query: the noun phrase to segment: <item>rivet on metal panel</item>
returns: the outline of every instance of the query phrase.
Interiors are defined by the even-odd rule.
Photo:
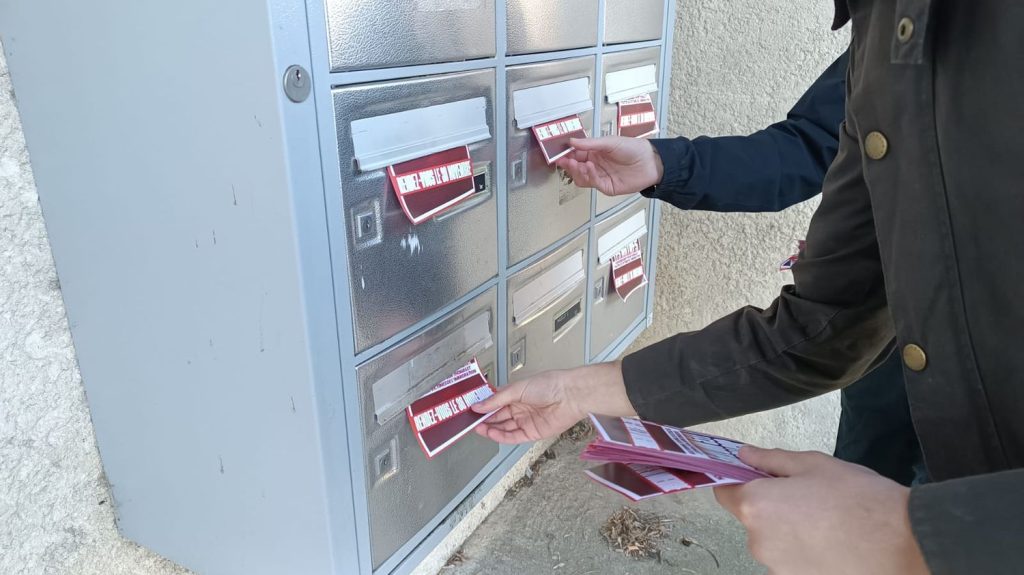
[[[302,67],[297,65],[292,65],[286,71],[284,77],[284,89],[287,96],[292,102],[299,103],[304,102],[309,96],[311,92],[311,83],[308,72]]]

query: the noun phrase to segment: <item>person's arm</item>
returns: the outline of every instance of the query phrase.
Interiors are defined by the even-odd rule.
[[[811,198],[820,192],[825,174],[837,154],[839,126],[844,117],[846,72],[848,65],[848,53],[843,53],[814,83],[791,110],[785,120],[748,136],[709,137],[664,139],[650,141],[664,162],[664,176],[660,184],[643,192],[645,196],[660,199],[680,208],[724,212],[765,212],[778,211]]]
[[[826,180],[821,204],[811,222],[804,252],[793,270],[795,285],[784,288],[779,298],[766,311],[748,306],[717,321],[700,331],[676,335],[624,358],[621,370],[631,403],[642,418],[686,427],[790,404],[848,385],[888,356],[895,336],[888,310],[869,194],[862,176],[860,149],[857,141],[843,130],[841,150]]]

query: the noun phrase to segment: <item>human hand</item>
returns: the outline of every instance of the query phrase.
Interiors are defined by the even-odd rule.
[[[589,413],[626,416],[635,415],[625,390],[620,364],[616,362],[589,366],[575,369],[545,372],[499,388],[494,396],[472,407],[478,413],[498,412],[475,429],[477,433],[499,443],[517,444],[555,437],[571,427]]]
[[[883,477],[864,467],[844,462],[817,452],[794,452],[743,447],[739,455],[744,462],[778,477],[756,480],[745,485],[715,488],[715,495],[720,504],[737,518],[747,528],[749,549],[756,560],[768,567],[770,573],[779,575],[828,574],[916,575],[929,573],[911,530],[908,512],[909,489]]]
[[[594,187],[607,196],[613,196],[637,193],[661,182],[664,170],[660,157],[648,140],[613,136],[600,138],[586,139],[571,139],[570,144],[575,150],[558,160],[557,165],[569,174],[579,187]]]

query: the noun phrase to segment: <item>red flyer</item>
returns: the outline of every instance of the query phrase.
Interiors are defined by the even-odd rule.
[[[475,360],[442,382],[430,392],[413,402],[407,409],[407,413],[411,427],[426,456],[431,459],[452,445],[494,414],[479,414],[471,410],[471,406],[492,396],[495,391],[483,375]]]
[[[613,286],[620,297],[625,301],[634,293],[647,284],[647,280],[639,240],[634,243],[612,258],[611,266]]]
[[[463,146],[388,167],[389,180],[400,204],[409,221],[416,225],[426,221],[472,196],[475,190],[473,175],[473,167],[468,146]]]
[[[654,103],[649,95],[646,95],[620,102],[618,118],[620,136],[634,138],[643,138],[657,134],[659,130]]]
[[[657,466],[614,462],[604,464],[590,469],[584,472],[594,481],[619,493],[635,502],[663,495],[672,494],[699,488],[741,483],[739,481],[698,472],[666,468]]]
[[[545,157],[546,162],[550,165],[570,152],[572,148],[569,143],[571,138],[584,138],[588,137],[580,116],[576,114],[565,118],[534,126],[533,131]]]

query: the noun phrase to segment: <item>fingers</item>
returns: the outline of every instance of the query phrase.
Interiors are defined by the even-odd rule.
[[[472,406],[473,411],[477,413],[484,414],[499,410],[516,401],[522,396],[522,383],[513,383],[498,389],[494,395],[487,399],[477,403]]]
[[[502,429],[486,423],[476,427],[477,433],[500,444],[519,444],[534,441],[522,428],[515,426],[510,429]]]
[[[739,518],[739,510],[742,497],[742,485],[731,485],[727,486],[713,487],[714,494],[717,501],[723,508],[735,517]]]
[[[796,452],[777,449],[763,449],[751,446],[744,446],[739,453],[739,457],[744,463],[777,477],[787,477],[803,473],[819,465],[823,462],[831,459],[823,454],[815,452]]]
[[[577,150],[577,153],[600,152],[606,153],[615,150],[619,144],[617,137],[603,137],[601,138],[590,138],[580,139],[574,138],[570,139],[570,146]]]

